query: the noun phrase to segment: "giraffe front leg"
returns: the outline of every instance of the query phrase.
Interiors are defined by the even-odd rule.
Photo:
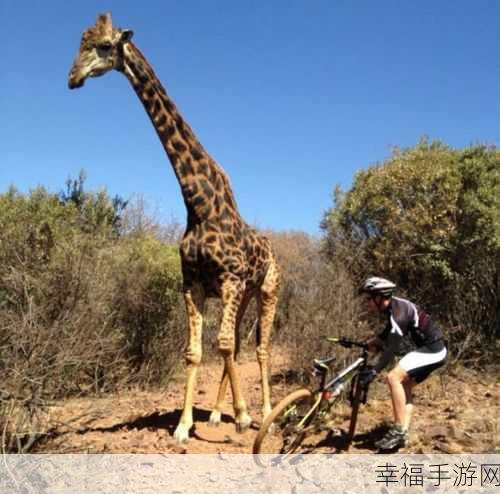
[[[192,412],[193,402],[193,395],[197,372],[202,356],[202,328],[203,316],[202,316],[205,297],[202,289],[185,290],[184,296],[188,317],[189,339],[188,345],[185,356],[187,367],[187,377],[183,410],[180,420],[174,433],[174,437],[179,443],[188,441],[189,436],[189,432],[193,425],[193,416]]]
[[[242,299],[245,287],[243,283],[238,279],[232,278],[227,278],[222,284],[222,291],[223,311],[221,325],[218,340],[219,350],[224,359],[225,371],[227,373],[231,386],[233,398],[233,406],[235,413],[235,422],[237,432],[244,432],[252,424],[252,419],[248,413],[245,401],[242,395],[234,358],[235,352],[235,330],[238,310]]]

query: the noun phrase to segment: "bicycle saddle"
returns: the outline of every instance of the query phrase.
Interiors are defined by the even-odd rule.
[[[328,371],[329,369],[328,363],[329,364],[335,360],[336,358],[334,355],[333,357],[329,357],[321,359],[314,359],[313,364],[314,362],[314,367],[317,371],[324,372]]]

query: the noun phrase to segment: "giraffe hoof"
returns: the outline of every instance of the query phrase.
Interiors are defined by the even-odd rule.
[[[245,413],[236,419],[236,432],[241,433],[242,433],[249,429],[250,425],[252,424],[252,420],[250,416],[249,415]]]
[[[187,443],[189,438],[189,433],[190,427],[184,424],[179,424],[176,429],[174,433],[174,438],[178,444]]]
[[[221,412],[217,410],[213,410],[209,418],[209,423],[208,421],[209,426],[216,427],[220,425],[221,421]]]

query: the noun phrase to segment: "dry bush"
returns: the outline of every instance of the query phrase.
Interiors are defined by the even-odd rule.
[[[25,451],[42,432],[46,406],[54,399],[72,395],[108,389],[126,378],[127,361],[124,351],[123,339],[117,330],[111,326],[111,314],[107,304],[109,283],[103,283],[103,265],[96,258],[91,259],[73,246],[68,245],[56,252],[38,276],[23,265],[10,266],[8,277],[4,277],[4,288],[8,288],[9,297],[17,303],[5,304],[1,313],[0,340],[0,359],[2,370],[2,401],[0,405],[3,422],[3,436],[2,447],[7,450]]]
[[[3,451],[27,451],[47,428],[45,411],[52,400],[70,396],[105,392],[133,384],[166,383],[177,363],[184,347],[185,312],[179,301],[180,269],[177,250],[154,237],[136,230],[133,236],[124,236],[116,229],[119,222],[105,193],[86,195],[80,187],[68,202],[40,188],[25,196],[12,189],[0,197],[0,368],[3,380],[0,389],[0,431]]]
[[[128,237],[135,237],[152,236],[167,245],[178,247],[183,235],[185,228],[182,222],[173,216],[166,222],[161,219],[161,215],[157,207],[153,207],[147,199],[139,193],[129,200],[121,218],[121,224],[120,231],[123,236]]]
[[[343,259],[327,262],[321,254],[321,243],[315,238],[301,232],[275,233],[271,232],[267,234],[271,239],[283,273],[282,287],[275,325],[274,344],[284,346],[290,353],[296,371],[308,370],[313,357],[331,355],[333,351],[341,357],[344,353],[326,341],[326,336],[340,336],[356,338],[366,334],[366,326],[361,323],[361,307],[356,297],[356,288]]]

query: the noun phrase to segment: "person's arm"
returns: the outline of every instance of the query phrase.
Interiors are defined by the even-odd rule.
[[[379,334],[374,336],[366,341],[368,348],[369,352],[382,351],[384,348],[384,344],[390,331],[390,327],[386,326]]]
[[[388,324],[381,333],[374,338],[374,345],[376,345],[381,352],[381,354],[376,362],[372,368],[378,373],[386,367],[391,361],[394,357],[394,351],[390,344],[388,346],[388,339],[391,328],[390,324]]]
[[[386,347],[383,351],[374,365],[373,368],[377,373],[381,372],[392,360],[394,357],[394,353],[391,348]]]
[[[379,351],[383,349],[383,342],[378,336],[374,336],[366,341],[366,343],[368,346],[368,350],[371,352],[375,352]]]

